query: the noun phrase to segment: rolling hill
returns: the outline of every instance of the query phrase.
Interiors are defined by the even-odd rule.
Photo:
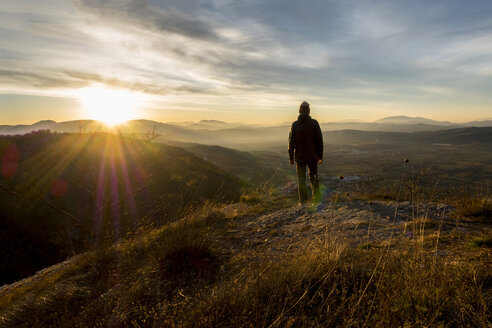
[[[289,172],[283,168],[277,156],[271,157],[269,153],[246,152],[215,145],[208,145],[185,143],[172,143],[172,144],[187,150],[194,154],[236,176],[256,187],[268,185],[279,185],[284,183],[292,178],[292,171]],[[284,165],[288,162],[284,160]]]
[[[486,145],[492,143],[492,127],[470,127],[468,128],[449,129],[438,131],[428,131],[408,133],[406,132],[386,132],[370,131],[350,130],[328,131],[323,131],[324,140],[325,144],[338,145],[359,145],[370,144],[393,145],[399,145],[403,144],[408,145],[423,144],[428,145],[433,143],[462,145],[463,144],[469,144]]]

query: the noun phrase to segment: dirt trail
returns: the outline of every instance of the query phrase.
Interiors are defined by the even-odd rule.
[[[478,233],[489,230],[486,225],[473,222],[458,222],[453,214],[453,208],[445,204],[412,204],[408,202],[370,201],[359,200],[334,204],[330,203],[316,207],[301,206],[282,209],[263,214],[255,217],[247,215],[243,217],[238,217],[228,228],[219,242],[223,246],[223,252],[229,255],[240,252],[254,252],[260,249],[270,252],[279,254],[288,249],[313,240],[317,238],[321,239],[328,234],[345,240],[354,247],[368,245],[382,245],[390,240],[395,241],[403,239],[410,240],[420,238],[422,232],[432,234],[439,230],[441,237],[462,232],[471,232]],[[456,242],[462,243],[466,242],[454,240],[454,247]]]

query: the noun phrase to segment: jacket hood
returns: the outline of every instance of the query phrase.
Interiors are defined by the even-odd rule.
[[[299,109],[299,113],[305,113],[309,114],[310,112],[310,107],[309,103],[308,103],[305,101],[303,101],[303,104],[302,102]]]
[[[298,117],[298,121],[301,122],[306,122],[310,121],[311,118],[309,114],[307,113],[301,113]]]

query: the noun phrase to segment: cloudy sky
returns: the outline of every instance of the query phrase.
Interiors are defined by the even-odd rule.
[[[270,123],[295,119],[298,106],[303,99],[311,103],[313,116],[322,121],[336,121],[348,119],[373,120],[392,115],[424,116],[429,118],[459,122],[492,118],[492,0],[420,1],[241,0],[180,1],[162,0],[9,0],[0,2],[0,124],[31,123],[43,119],[63,120],[91,118],[80,95],[89,88],[115,90],[138,99],[138,117],[166,121],[211,119]]]

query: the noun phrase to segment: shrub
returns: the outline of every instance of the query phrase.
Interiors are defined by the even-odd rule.
[[[484,247],[491,248],[492,246],[492,237],[478,237],[471,240],[470,244],[475,247]]]
[[[257,203],[261,202],[262,198],[262,197],[259,192],[255,191],[252,191],[248,193],[243,193],[240,197],[240,201],[244,203]]]
[[[458,216],[473,219],[490,222],[492,222],[492,200],[487,198],[479,197],[469,197],[471,198],[466,198],[459,201],[455,204],[456,209],[456,213]]]

